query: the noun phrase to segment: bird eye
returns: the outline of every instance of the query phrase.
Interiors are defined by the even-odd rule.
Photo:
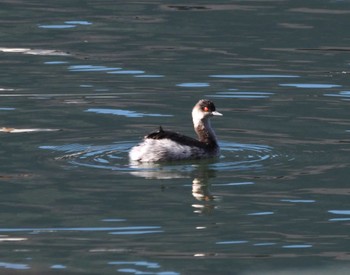
[[[208,112],[209,110],[209,109],[206,105],[204,108],[203,106],[203,111]]]

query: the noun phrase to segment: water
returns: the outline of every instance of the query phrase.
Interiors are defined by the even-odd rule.
[[[349,227],[350,213],[348,180],[350,131],[349,108],[349,31],[347,26],[350,7],[349,1],[248,1],[207,1],[192,4],[167,1],[94,1],[78,2],[7,1],[2,4],[0,62],[1,75],[0,94],[1,181],[0,268],[1,273],[42,274],[260,274],[347,274],[349,266]],[[138,166],[128,164],[127,151],[146,134],[159,126],[193,136],[190,111],[199,98],[210,98],[224,115],[212,121],[220,141],[222,155],[218,160],[185,162]]]

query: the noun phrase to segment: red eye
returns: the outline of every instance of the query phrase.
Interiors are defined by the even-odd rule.
[[[209,110],[209,108],[205,106],[204,108],[203,106],[203,111],[208,112]]]

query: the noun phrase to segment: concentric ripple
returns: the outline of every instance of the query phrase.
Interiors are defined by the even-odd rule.
[[[134,175],[149,178],[175,178],[192,177],[193,173],[197,171],[199,166],[205,165],[208,169],[216,171],[225,171],[252,170],[263,169],[266,165],[266,161],[273,159],[279,156],[270,146],[254,144],[246,144],[227,142],[220,142],[221,150],[221,154],[220,159],[200,161],[182,161],[163,164],[149,164],[129,163],[128,156],[128,152],[137,142],[119,142],[107,145],[88,145],[80,144],[50,145],[40,146],[41,149],[56,151],[64,154],[55,158],[59,161],[64,161],[71,165],[110,170],[130,173]]]
[[[128,163],[127,157],[127,153],[134,143],[120,142],[122,143],[116,143],[105,145],[92,145],[76,144],[54,145],[47,145],[38,147],[41,149],[56,151],[65,153],[62,156],[56,157],[56,160],[63,160],[73,165],[112,170],[126,171],[130,170]]]
[[[211,166],[218,170],[245,170],[258,169],[264,167],[265,161],[275,158],[279,156],[278,154],[274,152],[272,147],[266,145],[250,144],[246,144],[227,142],[220,142],[221,149],[222,155],[219,162],[211,164]]]

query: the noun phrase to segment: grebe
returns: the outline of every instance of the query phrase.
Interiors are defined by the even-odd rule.
[[[216,111],[215,105],[210,101],[202,98],[194,107],[192,111],[192,117],[194,129],[198,136],[198,140],[193,138],[189,137],[173,132],[163,130],[161,126],[158,131],[153,132],[144,137],[144,140],[139,144],[132,148],[129,153],[129,157],[131,161],[146,162],[156,162],[167,161],[184,160],[208,158],[218,156],[221,151],[217,142],[216,136],[210,124],[210,118],[213,116],[222,116],[222,114]]]

